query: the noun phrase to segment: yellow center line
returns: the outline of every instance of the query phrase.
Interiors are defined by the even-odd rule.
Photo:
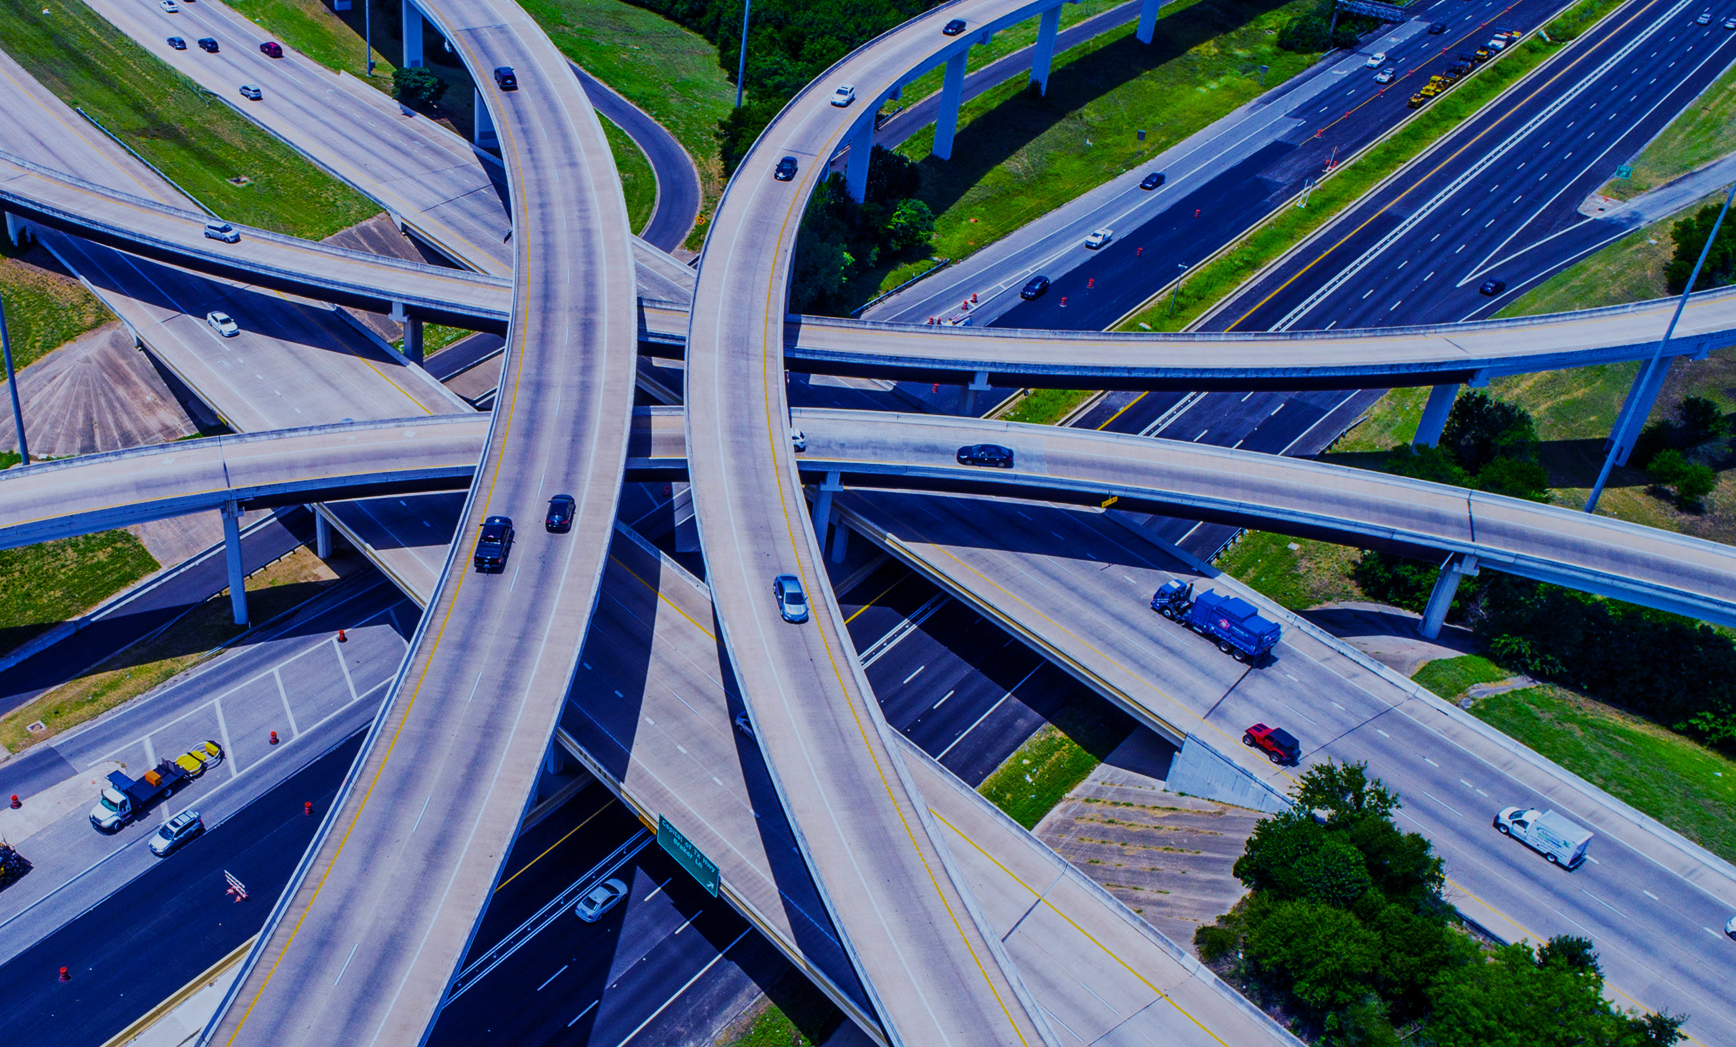
[[[1594,49],[1587,49],[1550,78],[1508,109],[1491,124],[1442,160],[1419,179],[1363,221],[1226,327],[1226,332],[1234,328],[1356,235],[1480,141],[1540,94],[1552,86],[1592,54]],[[1655,5],[1659,0],[1650,0],[1607,36],[1606,40],[1615,39],[1621,31]]]
[[[617,802],[612,795],[604,804],[542,852],[496,887],[494,893],[498,893],[519,876],[559,846],[610,807]]]
[[[1126,411],[1149,395],[1149,391],[1141,393],[1113,415],[1100,425],[1096,427],[1098,431],[1102,431],[1124,414]]]
[[[864,612],[877,603],[877,601],[902,584],[909,576],[900,578],[884,589],[871,600],[845,619],[846,626]]]
[[[768,278],[764,327],[761,334],[762,350],[760,379],[762,383],[769,450],[778,498],[792,552],[804,584],[810,582],[810,573],[792,520],[780,451],[788,445],[773,417],[784,373],[782,326],[783,309],[771,308],[779,299],[778,268],[774,263]],[[1023,1032],[970,939],[919,842],[891,784],[854,699],[846,702],[866,750],[896,815],[956,931],[1019,1041],[1029,1047]],[[786,257],[784,245],[790,239],[790,224],[805,199],[793,192],[774,245],[773,259]],[[842,694],[850,695],[834,646],[818,615],[814,616],[817,631]],[[843,134],[841,128],[825,142],[828,156]],[[769,377],[775,373],[780,379],[775,385]]]

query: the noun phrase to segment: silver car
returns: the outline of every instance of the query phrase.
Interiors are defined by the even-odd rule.
[[[773,591],[782,618],[787,622],[800,623],[807,621],[809,617],[808,603],[800,581],[795,575],[784,574],[776,577],[773,583]]]
[[[225,338],[237,336],[240,332],[240,328],[235,320],[226,313],[219,311],[212,311],[207,314],[207,323],[212,329]]]
[[[200,814],[195,810],[187,810],[172,818],[158,829],[149,839],[148,848],[159,858],[167,856],[185,843],[203,833],[204,829]]]
[[[586,922],[595,922],[626,895],[627,887],[620,879],[610,878],[597,885],[579,901],[575,907],[575,916]]]
[[[240,237],[238,230],[230,223],[217,219],[207,220],[204,229],[204,237],[228,243],[235,243],[239,241]]]

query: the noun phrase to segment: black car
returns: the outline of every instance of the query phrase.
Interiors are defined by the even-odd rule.
[[[1428,28],[1427,33],[1430,35],[1439,35],[1445,33],[1447,26],[1445,22],[1434,22]]]
[[[778,163],[774,171],[774,179],[782,181],[791,181],[797,172],[797,159],[793,156],[784,156]]]
[[[957,452],[957,460],[959,464],[985,467],[1014,468],[1014,452],[1009,448],[1000,445],[988,444],[978,444],[960,447]]]
[[[173,36],[166,39],[169,47],[176,50],[187,50],[187,45],[183,37]]]
[[[966,22],[962,19],[955,18],[947,22],[942,30],[944,35],[955,36],[963,32],[966,27]]]
[[[511,518],[503,516],[489,516],[483,523],[473,557],[475,569],[482,572],[503,570],[514,539],[514,531]]]
[[[1465,65],[1467,69],[1476,64],[1477,60],[1476,55],[1471,52],[1463,52],[1457,55],[1457,61]]]
[[[198,46],[203,50],[209,53],[218,53],[220,49],[217,41],[214,38],[208,37],[197,39]]]
[[[1050,289],[1051,281],[1047,276],[1037,275],[1026,283],[1020,293],[1021,298],[1028,301],[1040,297]]]
[[[1470,65],[1461,61],[1454,63],[1447,68],[1447,74],[1457,77],[1462,77],[1470,71]]]
[[[503,66],[493,69],[493,76],[499,89],[506,91],[518,90],[518,84],[513,67]]]
[[[551,499],[545,521],[546,530],[552,533],[565,533],[571,529],[576,511],[576,501],[572,496],[565,494],[558,494]]]
[[[1153,190],[1165,184],[1166,176],[1162,173],[1154,172],[1149,174],[1141,181],[1140,186],[1144,190]]]
[[[1488,280],[1479,287],[1479,291],[1482,295],[1489,296],[1495,296],[1504,292],[1507,286],[1504,281],[1498,280]]]

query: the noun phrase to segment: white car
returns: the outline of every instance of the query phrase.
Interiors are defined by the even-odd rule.
[[[159,5],[161,9],[168,13],[178,13],[180,9],[175,0],[161,0]]]
[[[262,99],[262,90],[258,86],[250,84],[245,84],[240,86],[239,91],[241,95],[251,100],[257,101]]]
[[[1734,940],[1736,940],[1736,916],[1732,916],[1725,926],[1725,933]]]
[[[237,336],[240,332],[240,328],[235,320],[226,313],[219,311],[210,311],[206,317],[208,325],[216,332],[225,338]]]
[[[1084,246],[1094,250],[1106,245],[1114,238],[1114,231],[1109,228],[1101,228],[1092,232],[1084,241]]]
[[[845,84],[836,88],[831,98],[831,105],[842,108],[847,107],[853,102],[855,96],[853,85]]]
[[[803,430],[791,428],[789,432],[793,450],[798,453],[806,451],[807,447],[807,439]]]
[[[1392,82],[1396,75],[1396,67],[1388,66],[1376,74],[1375,81],[1380,84],[1387,84]]]
[[[206,222],[204,229],[204,236],[227,243],[237,243],[240,238],[239,232],[230,223],[217,219],[211,219]]]
[[[579,901],[575,907],[575,915],[585,922],[595,922],[626,895],[627,887],[620,879],[610,878],[597,885]]]
[[[1387,59],[1387,54],[1384,52],[1375,52],[1368,57],[1365,63],[1365,68],[1377,69],[1384,65]]]

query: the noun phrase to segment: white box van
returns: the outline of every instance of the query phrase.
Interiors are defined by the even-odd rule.
[[[1493,820],[1493,826],[1504,834],[1517,838],[1542,854],[1548,861],[1571,870],[1584,862],[1587,844],[1596,835],[1552,811],[1508,807],[1499,812]]]

